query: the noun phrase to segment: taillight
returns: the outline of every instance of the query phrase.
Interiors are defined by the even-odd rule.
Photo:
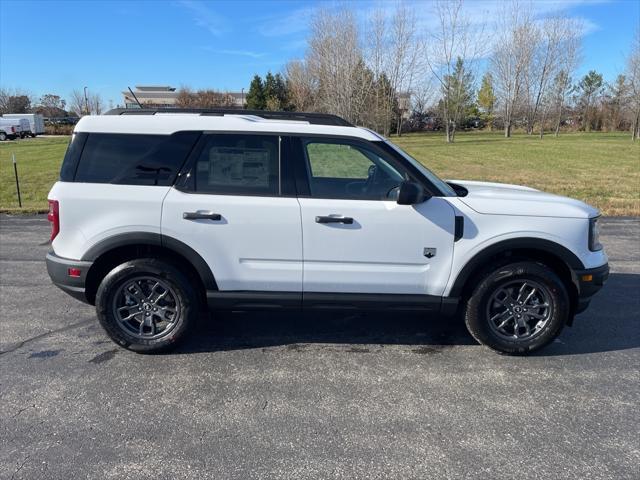
[[[68,268],[68,276],[71,277],[77,278],[81,277],[81,270],[78,268]]]
[[[48,200],[49,209],[47,218],[50,223],[51,221],[51,233],[50,240],[53,241],[55,237],[56,237],[60,230],[59,207],[59,202],[56,200]]]

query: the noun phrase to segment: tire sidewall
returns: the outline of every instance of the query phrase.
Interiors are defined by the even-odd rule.
[[[505,265],[487,274],[479,283],[468,302],[465,318],[465,322],[472,336],[481,343],[501,353],[514,354],[527,354],[546,346],[558,336],[567,321],[570,310],[568,293],[563,283],[557,275],[546,266],[533,262],[518,262]],[[495,290],[503,284],[519,280],[533,280],[546,288],[551,300],[551,316],[542,333],[529,341],[521,342],[514,342],[499,336],[490,326],[487,314],[487,303]]]
[[[111,270],[104,278],[98,288],[96,295],[96,311],[99,322],[108,335],[117,343],[125,348],[139,352],[151,353],[165,351],[177,345],[179,341],[183,339],[190,328],[197,310],[196,300],[193,289],[188,288],[189,283],[185,275],[171,264],[155,259],[141,259],[126,262]],[[113,300],[120,286],[130,279],[138,276],[146,276],[157,277],[167,284],[179,298],[180,308],[178,323],[167,336],[154,339],[140,339],[127,334],[118,324],[112,310]]]

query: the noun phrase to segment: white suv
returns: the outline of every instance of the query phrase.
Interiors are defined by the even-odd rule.
[[[369,309],[392,312],[408,310],[464,316],[469,331],[480,342],[502,353],[527,354],[551,342],[588,304],[608,276],[607,257],[598,241],[598,211],[579,201],[520,186],[468,181],[445,182],[382,136],[332,115],[228,110],[187,111],[114,110],[103,116],[84,117],[77,125],[62,166],[60,178],[49,193],[52,250],[47,256],[48,271],[55,285],[96,307],[100,323],[116,343],[141,353],[170,348],[190,330],[201,307],[236,310],[297,308],[312,309]]]

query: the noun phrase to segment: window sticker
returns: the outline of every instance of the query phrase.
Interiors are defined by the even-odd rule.
[[[212,147],[209,153],[209,172],[208,181],[209,185],[223,184],[231,186],[244,186],[265,187],[269,186],[269,151],[265,149],[233,148],[234,147]]]

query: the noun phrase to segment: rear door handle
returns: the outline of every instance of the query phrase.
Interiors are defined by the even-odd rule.
[[[183,212],[183,219],[189,220],[206,219],[214,221],[220,221],[222,218],[220,214],[211,211],[200,210],[193,212]]]
[[[323,224],[334,223],[353,224],[355,220],[351,217],[337,216],[315,216],[315,222]]]

